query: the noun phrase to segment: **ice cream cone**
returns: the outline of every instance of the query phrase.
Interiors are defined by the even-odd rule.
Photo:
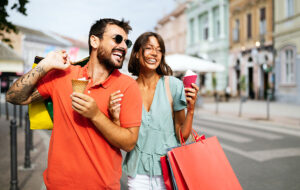
[[[88,81],[86,80],[78,80],[72,79],[72,84],[73,92],[85,93],[84,92],[84,91],[88,83]]]

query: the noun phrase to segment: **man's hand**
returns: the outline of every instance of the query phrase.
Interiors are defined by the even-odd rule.
[[[72,108],[77,112],[83,116],[89,119],[91,119],[97,115],[100,111],[94,99],[91,97],[85,94],[79,93],[74,92],[71,96],[72,102]]]
[[[47,72],[53,69],[56,69],[63,70],[69,67],[70,65],[70,61],[68,56],[65,50],[60,50],[62,51],[53,51],[47,54],[47,56],[38,64]]]

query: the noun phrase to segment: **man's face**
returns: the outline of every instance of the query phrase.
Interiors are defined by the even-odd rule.
[[[123,62],[125,58],[125,56],[127,52],[127,47],[124,40],[128,39],[128,35],[126,33],[123,29],[116,25],[108,24],[110,25],[107,25],[104,33],[102,39],[100,39],[100,44],[99,46],[97,55],[99,62],[105,64],[108,69],[111,68],[118,69],[122,68]],[[123,40],[122,39],[121,43],[117,43],[115,39],[117,35],[121,35],[117,37],[122,36]]]

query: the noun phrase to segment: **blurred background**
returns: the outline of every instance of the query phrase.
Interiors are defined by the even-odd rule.
[[[10,80],[28,71],[31,67],[35,56],[44,56],[50,51],[58,49],[66,49],[69,53],[72,60],[78,60],[88,56],[88,46],[87,42],[89,28],[97,19],[107,17],[129,20],[133,28],[129,36],[133,41],[142,33],[146,31],[155,31],[162,35],[166,43],[167,55],[184,54],[198,59],[198,66],[190,68],[199,75],[198,82],[201,88],[201,94],[205,96],[216,95],[225,96],[226,92],[235,97],[243,95],[251,99],[261,100],[266,99],[269,93],[272,100],[300,104],[300,90],[299,85],[300,79],[297,75],[300,71],[299,63],[300,45],[299,17],[300,3],[295,0],[189,0],[140,1],[134,0],[123,1],[117,0],[112,2],[103,0],[92,0],[85,2],[78,0],[67,0],[63,2],[57,0],[49,1],[44,0],[20,1],[6,0],[6,5],[1,5],[7,12],[1,25],[1,45],[0,66],[1,92],[6,92]],[[179,77],[189,68],[182,66],[187,63],[177,62],[173,60],[168,62]],[[217,67],[210,69],[200,64],[209,63]],[[122,71],[127,72],[127,63],[130,52],[129,52]],[[17,34],[13,30],[9,30],[11,25],[15,26]],[[16,4],[15,9],[11,8]]]
[[[107,17],[128,20],[133,28],[128,37],[134,42],[139,35],[147,31],[155,31],[163,37],[166,47],[166,60],[173,70],[176,77],[182,78],[188,69],[198,74],[197,83],[200,88],[194,120],[194,128],[207,136],[217,136],[243,188],[249,190],[300,189],[300,41],[300,0],[129,0],[91,0],[87,1],[75,0],[51,0],[1,0],[0,5],[0,127],[0,173],[0,189],[44,189],[42,173],[46,166],[48,146],[51,131],[39,130],[34,131],[34,139],[31,131],[26,130],[29,126],[26,106],[13,106],[5,101],[5,94],[12,82],[31,69],[35,56],[45,56],[49,51],[66,49],[72,60],[76,61],[88,56],[88,34],[90,27],[96,20]],[[19,125],[17,132],[18,136],[13,144],[10,129]],[[121,72],[128,74],[127,65],[131,50],[129,49]],[[15,152],[18,158],[12,156],[11,149],[16,143],[20,148]],[[121,179],[122,189],[126,189],[126,175]],[[28,132],[31,136],[28,142]],[[19,164],[12,161],[17,160]],[[13,120],[18,122],[13,124]]]

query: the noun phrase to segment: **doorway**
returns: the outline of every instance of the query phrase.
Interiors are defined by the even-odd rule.
[[[239,58],[236,62],[235,68],[236,74],[236,79],[237,83],[236,81],[236,87],[238,96],[240,96],[241,92],[239,91],[241,91],[240,86],[240,61]]]
[[[253,76],[253,67],[248,67],[248,95],[250,99],[255,99],[254,87]]]

